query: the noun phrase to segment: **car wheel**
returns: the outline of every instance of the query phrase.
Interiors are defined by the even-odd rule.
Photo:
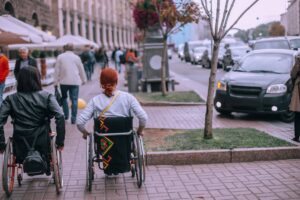
[[[281,122],[282,121],[286,123],[290,123],[294,121],[295,114],[293,113],[295,112],[290,111],[286,111],[286,112],[280,115]]]

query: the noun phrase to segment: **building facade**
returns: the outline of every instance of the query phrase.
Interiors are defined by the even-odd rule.
[[[125,0],[52,0],[50,5],[53,18],[53,23],[57,25],[53,28],[53,34],[59,37],[63,35],[69,34],[82,36],[95,42],[106,49],[112,49],[116,47],[127,48],[134,48],[134,33],[135,27],[132,16],[132,11],[130,7],[129,1]]]
[[[287,9],[287,12],[281,15],[281,22],[284,26],[285,25],[287,35],[300,35],[300,0],[290,0],[289,3],[289,5]]]
[[[130,7],[130,1],[126,0],[0,0],[0,15],[9,14],[25,22],[40,28],[45,31],[49,31],[54,35],[58,37],[68,34],[81,36],[93,41],[107,49],[112,49],[116,47],[127,48],[135,48],[134,37],[135,26],[132,15],[132,10]]]
[[[37,0],[0,0],[0,15],[7,14],[9,14],[15,17],[24,22],[32,25],[41,29],[45,31],[53,29],[52,25],[51,14],[49,10],[50,10],[49,4],[44,0],[45,1]]]

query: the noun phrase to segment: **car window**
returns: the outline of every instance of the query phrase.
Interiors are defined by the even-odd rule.
[[[244,59],[240,65],[237,69],[237,70],[241,71],[254,72],[262,72],[279,73],[283,74],[290,73],[293,63],[293,56],[285,54],[273,53],[262,53],[260,54],[253,54],[246,57]]]
[[[254,48],[255,50],[262,49],[290,49],[288,41],[284,40],[277,40],[275,41],[264,41],[256,42]]]
[[[292,39],[291,41],[290,39],[291,48],[300,48],[300,39]]]

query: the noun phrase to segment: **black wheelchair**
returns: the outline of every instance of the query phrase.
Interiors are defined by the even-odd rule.
[[[6,147],[4,154],[3,166],[2,171],[2,184],[3,188],[8,198],[12,194],[15,184],[15,179],[17,179],[19,187],[22,185],[23,175],[24,171],[22,162],[17,162],[18,158],[16,154],[13,149],[14,143],[13,138],[9,137],[7,142]],[[50,170],[56,186],[56,191],[58,195],[63,187],[63,181],[62,156],[61,152],[57,150],[55,142],[56,140],[56,136],[54,132],[49,135],[50,139],[50,154],[51,152],[50,159]],[[43,174],[38,174],[41,175]]]
[[[104,118],[96,117],[94,120],[94,133],[89,135],[87,139],[86,151],[87,155],[87,170],[86,179],[87,181],[86,186],[88,191],[92,191],[92,183],[94,179],[95,169],[95,165],[107,175],[118,174],[120,173],[131,172],[132,178],[136,177],[137,181],[137,186],[140,188],[145,180],[145,155],[142,137],[137,134],[133,129],[133,117],[110,117]]]

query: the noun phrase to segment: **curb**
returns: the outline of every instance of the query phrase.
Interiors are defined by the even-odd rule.
[[[166,102],[162,101],[158,102],[151,102],[139,101],[142,106],[202,106],[207,104],[205,102],[201,103],[187,102]]]
[[[154,152],[146,152],[146,161],[147,165],[179,165],[202,164],[229,163],[245,162],[264,161],[280,160],[293,159],[300,159],[300,147],[276,147],[272,148],[245,148],[235,149],[213,150],[208,150],[186,151],[176,151]]]

